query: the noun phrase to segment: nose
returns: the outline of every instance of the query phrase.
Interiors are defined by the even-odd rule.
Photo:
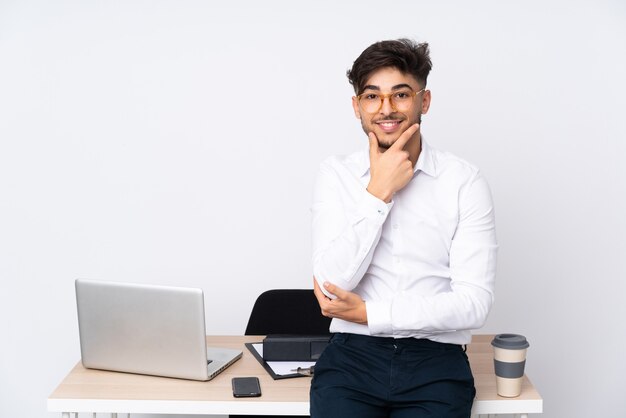
[[[381,105],[379,112],[385,115],[388,115],[394,112],[394,107],[391,100],[391,96],[390,95],[386,95],[381,97],[382,102]]]

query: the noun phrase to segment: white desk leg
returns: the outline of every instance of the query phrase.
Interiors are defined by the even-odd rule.
[[[69,412],[62,412],[62,418],[70,418],[70,416]]]

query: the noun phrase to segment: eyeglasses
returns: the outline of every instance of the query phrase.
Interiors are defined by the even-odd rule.
[[[392,110],[401,112],[409,110],[413,104],[413,100],[417,95],[426,90],[422,89],[416,92],[407,89],[403,89],[389,94],[381,94],[374,92],[367,92],[357,96],[358,101],[363,110],[368,113],[377,113],[382,107],[384,99],[389,99]]]

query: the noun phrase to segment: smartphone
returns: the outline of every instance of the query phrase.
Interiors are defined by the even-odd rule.
[[[259,379],[256,377],[236,377],[232,379],[232,385],[233,393],[234,397],[257,397],[261,396],[261,391]]]

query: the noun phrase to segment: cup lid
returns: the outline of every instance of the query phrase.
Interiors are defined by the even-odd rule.
[[[524,349],[529,347],[529,343],[523,335],[515,334],[499,334],[494,337],[491,343],[494,347],[506,349],[517,350]]]

